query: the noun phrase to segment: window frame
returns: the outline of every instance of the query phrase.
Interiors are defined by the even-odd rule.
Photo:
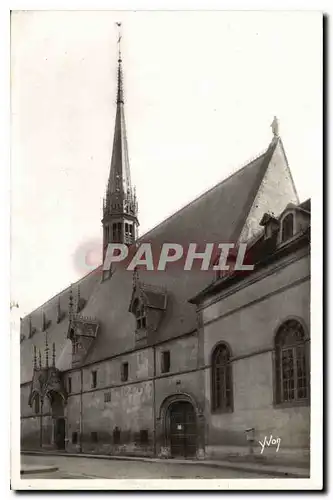
[[[310,403],[311,385],[310,374],[310,340],[303,322],[298,318],[286,318],[280,325],[276,331],[274,338],[273,365],[273,380],[274,384],[273,401],[275,407],[280,408],[303,406],[308,406]],[[282,352],[292,351],[293,391],[294,395],[296,394],[296,398],[284,399],[284,390],[285,382],[283,370],[283,357]],[[282,344],[278,336],[282,336],[283,330],[286,326],[288,322],[294,322],[298,324],[298,328],[301,330],[302,340]],[[304,363],[303,373],[301,377],[298,377],[297,350],[302,348],[303,361]],[[298,397],[300,390],[305,391],[305,397]],[[305,380],[305,384],[299,387],[298,380]]]
[[[161,352],[161,373],[165,374],[166,373],[170,373],[171,369],[171,355],[170,350],[164,350],[162,351]],[[167,363],[166,361],[167,359]]]
[[[232,413],[234,410],[234,390],[233,385],[232,360],[232,352],[229,345],[225,342],[220,342],[212,349],[211,360],[211,413]],[[223,349],[226,353],[227,361],[216,363],[216,359]],[[221,390],[217,383],[217,367],[219,370],[219,384],[223,385],[222,391],[223,395],[219,395]],[[227,403],[223,403],[224,399]],[[219,403],[217,402],[219,397]]]
[[[295,212],[293,211],[287,211],[283,216],[280,221],[280,229],[279,240],[280,244],[283,244],[291,240],[296,233],[296,221]],[[285,238],[284,237],[284,224],[286,220],[290,216],[292,220],[292,234]]]
[[[144,304],[141,300],[137,299],[136,298],[134,305],[134,313],[136,321],[136,329],[139,330],[143,330],[147,328],[147,320],[146,309]]]
[[[129,377],[129,364],[126,360],[126,362],[122,362],[121,367],[121,381],[123,382],[127,382]]]
[[[97,370],[92,370],[91,373],[91,388],[94,389],[97,387]]]
[[[110,403],[111,401],[111,391],[108,391],[104,392],[104,403]]]

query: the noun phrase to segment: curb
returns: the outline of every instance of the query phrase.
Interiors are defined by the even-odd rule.
[[[78,454],[63,452],[56,452],[56,453],[36,451],[22,451],[21,454],[29,455],[50,456],[60,456],[76,458],[85,458],[96,459],[113,460],[134,461],[160,463],[180,464],[189,465],[202,465],[211,467],[257,473],[271,476],[289,478],[309,478],[310,474],[306,469],[302,472],[288,472],[287,469],[291,467],[286,465],[286,471],[282,470],[277,470],[273,468],[263,468],[256,466],[239,464],[231,462],[221,461],[221,463],[206,461],[205,460],[199,461],[188,460],[166,459],[160,459],[148,457],[133,457],[127,456],[105,455],[83,454]]]
[[[20,473],[22,474],[20,475],[28,475],[30,474],[55,472],[59,470],[59,468],[54,466],[55,467],[52,466],[48,467],[39,468],[31,469],[21,469]]]

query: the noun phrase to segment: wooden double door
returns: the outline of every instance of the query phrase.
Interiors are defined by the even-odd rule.
[[[196,457],[197,441],[197,432],[196,417],[194,409],[190,402],[182,401],[173,403],[169,409],[170,429],[170,439],[171,457]]]
[[[63,418],[56,418],[54,423],[55,427],[54,441],[57,449],[61,450],[65,449],[65,432],[66,434],[65,427],[65,419]]]

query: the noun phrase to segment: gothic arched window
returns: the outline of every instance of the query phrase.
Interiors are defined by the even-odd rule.
[[[230,349],[224,344],[219,344],[215,349],[212,356],[212,411],[232,411],[232,379],[230,357]]]
[[[302,325],[297,320],[287,320],[279,329],[275,338],[275,355],[276,403],[282,403],[308,400],[309,396],[309,387],[308,350],[308,344],[306,341]]]
[[[137,300],[136,299],[134,306],[134,312],[136,319],[136,325],[137,329],[142,329],[146,328],[146,314],[144,305],[141,301]]]
[[[281,234],[281,242],[285,242],[286,241],[292,237],[294,233],[294,213],[290,213],[284,217],[282,221]]]

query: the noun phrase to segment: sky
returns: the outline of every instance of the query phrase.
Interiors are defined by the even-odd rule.
[[[313,12],[207,12],[21,11],[11,15],[11,298],[20,305],[17,314],[23,316],[93,269],[100,262],[102,231],[102,201],[109,173],[115,116],[117,45],[116,21],[122,22],[122,45],[124,76],[125,109],[132,181],[136,187],[139,204],[140,236],[267,148],[273,135],[270,126],[275,114],[279,118],[281,136],[301,202],[311,196],[317,172],[321,167],[322,117],[322,23],[320,14]]]

